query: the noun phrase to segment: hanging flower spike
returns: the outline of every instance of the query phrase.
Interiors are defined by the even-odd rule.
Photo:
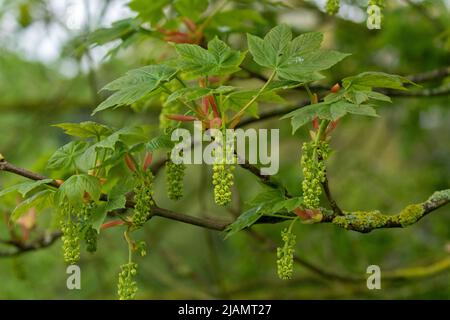
[[[330,15],[334,15],[338,13],[340,8],[340,0],[327,0],[325,8],[326,12]]]
[[[130,262],[121,266],[121,270],[119,274],[118,287],[118,295],[120,300],[134,300],[138,289],[136,281],[132,280],[137,273],[137,263]]]

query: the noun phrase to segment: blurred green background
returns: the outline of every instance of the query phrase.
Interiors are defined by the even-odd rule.
[[[382,281],[382,290],[367,290],[365,279],[367,265],[380,265],[382,272],[429,265],[446,258],[450,253],[449,207],[443,207],[409,228],[380,230],[367,234],[346,231],[331,225],[296,225],[297,254],[325,271],[340,275],[362,277],[361,281],[350,282],[325,277],[297,264],[293,281],[282,281],[276,277],[276,257],[261,241],[242,232],[224,241],[224,234],[155,217],[135,237],[147,240],[148,255],[137,260],[141,269],[137,277],[140,299],[216,298],[271,299],[342,299],[359,298],[382,299],[450,299],[450,269],[430,276],[398,281]],[[125,1],[117,0],[22,0],[0,0],[0,151],[11,163],[44,174],[46,162],[55,149],[70,140],[51,124],[92,120],[119,127],[131,124],[158,124],[159,105],[153,104],[141,110],[126,108],[90,117],[90,113],[106,95],[96,93],[104,84],[120,76],[128,69],[155,61],[171,50],[160,40],[143,33],[97,46],[90,44],[88,34],[117,20],[136,16]],[[346,210],[378,209],[387,213],[395,213],[408,204],[424,201],[436,190],[450,188],[450,97],[448,93],[427,97],[393,97],[393,103],[379,106],[380,118],[345,117],[335,132],[331,144],[335,151],[328,163],[330,185],[340,206]],[[331,69],[322,84],[329,87],[344,77],[368,70],[408,75],[450,66],[450,1],[386,1],[381,30],[368,30],[365,24],[367,1],[342,1],[339,16],[328,16],[323,12],[324,1],[288,1],[275,5],[262,1],[229,1],[223,10],[235,12],[220,15],[206,32],[208,37],[217,32],[235,47],[245,49],[245,31],[261,35],[279,22],[288,23],[297,32],[324,31],[326,47],[352,53],[351,57]],[[0,257],[0,299],[115,299],[118,268],[127,259],[127,248],[119,227],[101,232],[97,254],[82,253],[82,290],[69,291],[66,287],[66,275],[59,240],[51,247],[13,257]],[[156,202],[162,207],[189,214],[231,219],[233,214],[214,205],[207,167],[194,165],[187,168],[185,196],[179,203],[168,200],[165,194],[164,170],[156,178]],[[300,193],[301,172],[299,165],[301,143],[308,138],[306,128],[292,137],[289,121],[275,118],[259,122],[254,127],[281,128],[280,171],[278,177],[294,195]],[[243,169],[237,169],[235,210],[261,190],[255,178]],[[7,217],[16,203],[2,200],[0,204],[0,240],[8,239]],[[254,226],[255,231],[279,244],[283,224]],[[450,87],[449,76],[422,83],[419,90]],[[41,235],[49,226],[50,214],[40,215],[31,237]],[[2,171],[0,178],[0,189],[24,179]],[[299,102],[307,97],[296,90],[287,99]],[[261,106],[261,113],[278,107],[270,104]],[[10,246],[0,243],[0,252],[9,252]]]

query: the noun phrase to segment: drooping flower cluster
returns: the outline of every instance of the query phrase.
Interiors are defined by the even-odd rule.
[[[154,177],[151,170],[147,170],[143,172],[143,174],[138,176],[138,183],[134,189],[135,197],[135,202],[134,213],[132,219],[134,227],[138,228],[143,226],[143,225],[148,219],[151,213],[151,208],[154,204],[153,197],[153,183]]]
[[[167,182],[166,180],[167,191],[169,199],[174,200],[178,200],[183,197],[183,182],[185,170],[186,167],[183,163],[177,164],[173,162],[169,159],[166,163],[166,176]]]
[[[121,266],[121,270],[119,274],[118,285],[118,295],[120,300],[134,300],[138,289],[136,281],[134,281],[134,277],[137,273],[137,264],[132,262],[127,263]]]
[[[91,253],[92,253],[96,252],[97,248],[97,242],[98,234],[96,230],[91,226],[87,226],[84,232],[84,238],[86,245],[86,250]]]
[[[62,240],[62,245],[64,261],[69,264],[73,264],[77,263],[80,258],[80,239],[81,229],[79,224],[75,222],[69,218],[64,221],[61,221],[61,229],[63,233]]]
[[[284,243],[283,247],[277,248],[277,271],[279,278],[283,280],[287,280],[291,279],[293,274],[294,254],[296,242],[296,235],[291,232],[291,230],[286,228],[287,229],[282,230],[281,234],[282,240]]]
[[[87,235],[90,226],[87,226],[92,213],[92,205],[89,203],[84,203],[80,209],[76,209],[67,202],[61,204],[59,216],[61,229],[63,234],[62,239],[62,244],[64,259],[65,262],[69,264],[76,264],[80,258],[80,245],[81,239],[87,239],[86,236],[92,238],[92,233]],[[91,239],[91,245],[88,246],[88,251],[93,248]],[[96,238],[97,232],[94,230]]]
[[[313,209],[318,207],[320,203],[320,196],[322,192],[321,184],[325,179],[325,164],[324,162],[328,157],[330,153],[330,149],[328,143],[323,140],[317,141],[305,142],[302,147],[302,152],[301,163],[304,179],[302,183],[303,199],[304,206],[307,208]]]
[[[326,12],[331,15],[334,15],[338,13],[340,8],[340,0],[327,0],[325,8]]]
[[[228,147],[224,144],[222,147],[222,153],[215,156],[213,167],[213,173],[212,180],[214,188],[214,197],[215,203],[219,205],[224,206],[228,205],[231,201],[232,197],[232,193],[231,189],[234,182],[234,176],[233,172],[235,168],[234,164],[237,162],[236,156],[232,154],[233,148]]]

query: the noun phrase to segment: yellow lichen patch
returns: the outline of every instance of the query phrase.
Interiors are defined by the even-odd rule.
[[[372,211],[359,211],[348,213],[342,216],[336,216],[331,222],[343,228],[357,231],[362,232],[368,232],[374,229],[383,227],[387,224],[392,221],[392,217],[382,214],[377,210]]]
[[[398,222],[402,225],[400,226],[405,227],[413,224],[419,220],[422,217],[423,213],[423,208],[422,204],[411,204],[413,205],[409,205],[404,209],[397,215],[398,219]]]

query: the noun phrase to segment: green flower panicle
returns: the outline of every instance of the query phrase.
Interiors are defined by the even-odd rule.
[[[127,263],[121,266],[121,270],[119,274],[118,285],[118,295],[120,300],[134,300],[138,289],[136,281],[134,281],[134,277],[136,276],[137,272],[137,264],[132,262]]]

